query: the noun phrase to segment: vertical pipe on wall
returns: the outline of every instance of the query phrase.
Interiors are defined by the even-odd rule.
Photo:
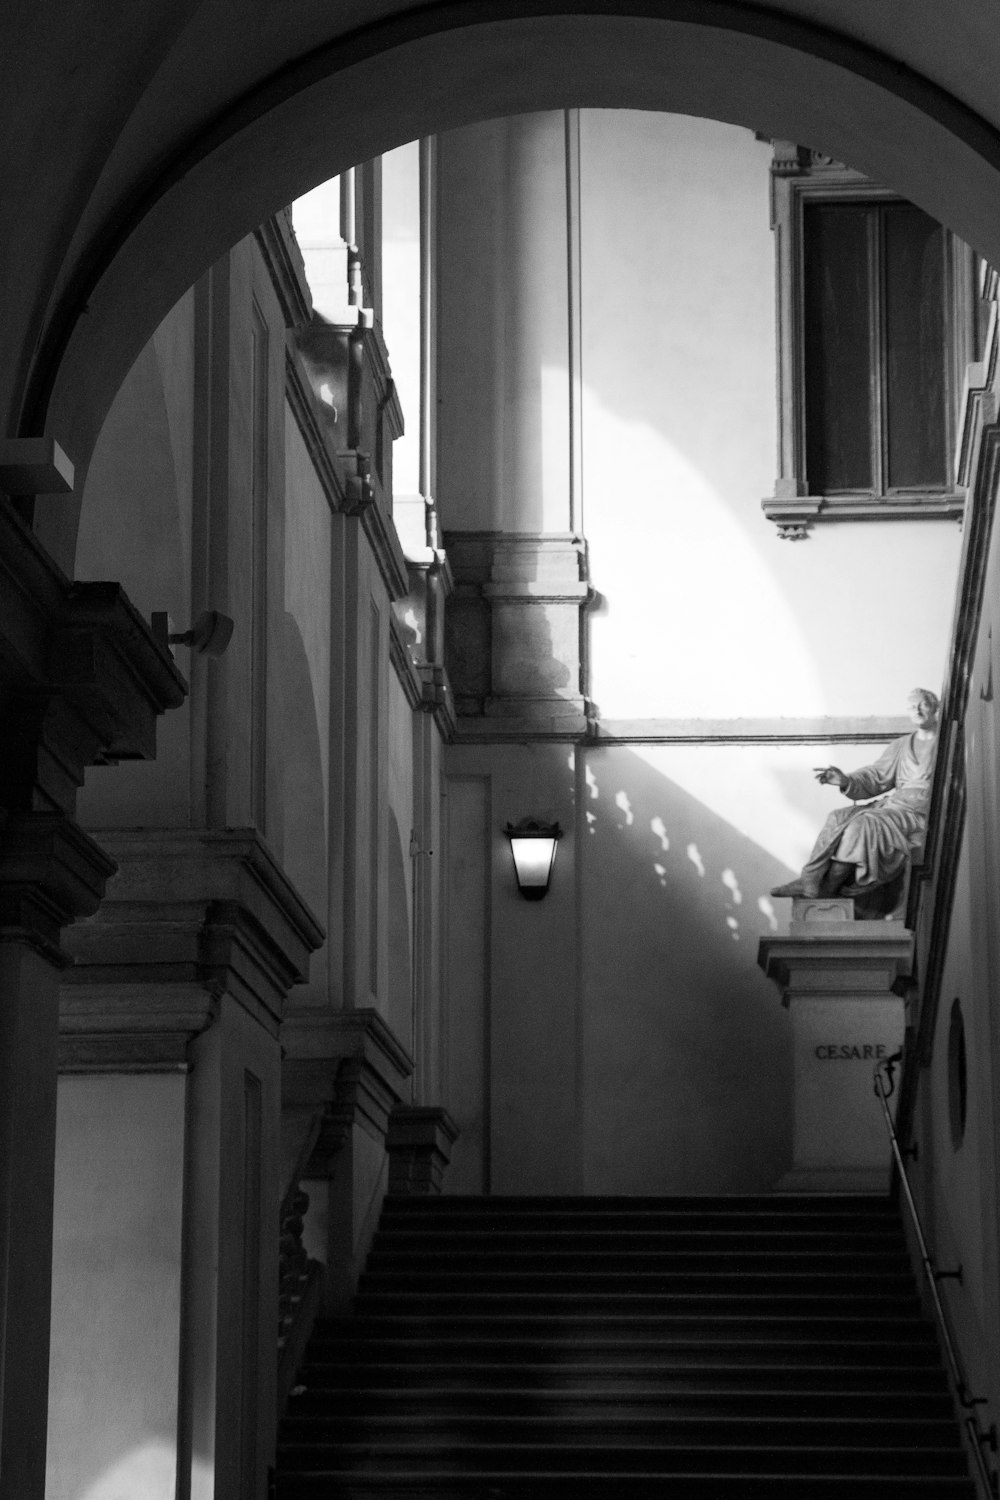
[[[580,109],[569,109],[564,112],[566,153],[567,261],[568,319],[569,413],[569,531],[576,536],[583,535],[582,315],[581,258],[581,180]]]
[[[433,206],[436,183],[435,141],[423,138],[419,144],[419,238],[420,242],[419,313],[419,442],[418,475],[419,490],[425,502],[426,540],[429,547],[436,549],[439,545],[437,512],[434,500],[434,451],[433,346],[436,333],[434,313],[434,226]]]

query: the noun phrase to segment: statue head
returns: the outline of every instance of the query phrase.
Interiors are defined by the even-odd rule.
[[[938,696],[930,690],[922,688],[915,688],[908,696],[907,700],[911,718],[922,728],[928,729],[933,727],[936,722],[940,704]]]

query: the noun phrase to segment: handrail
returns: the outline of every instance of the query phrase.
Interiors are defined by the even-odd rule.
[[[984,1434],[975,1415],[975,1407],[986,1404],[986,1397],[972,1397],[961,1365],[948,1318],[938,1288],[938,1280],[950,1276],[961,1278],[961,1272],[941,1272],[935,1268],[908,1180],[904,1161],[888,1102],[894,1090],[894,1070],[902,1055],[902,1049],[890,1057],[879,1061],[874,1068],[874,1090],[880,1101],[900,1182],[909,1211],[953,1383],[957,1398],[965,1413],[963,1422],[984,1493],[991,1500],[998,1495],[997,1474],[987,1466],[983,1451],[985,1446],[997,1452],[997,1433],[995,1424]],[[888,1092],[882,1071],[883,1067],[888,1077]]]

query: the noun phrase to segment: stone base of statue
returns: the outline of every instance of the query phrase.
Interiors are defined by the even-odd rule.
[[[898,921],[855,921],[854,900],[841,896],[794,897],[790,922],[760,940],[758,964],[781,991],[792,1021],[794,1062],[793,1148],[791,1169],[776,1186],[779,1192],[886,1192],[890,1179],[890,1146],[880,1105],[874,1093],[873,1076],[876,1063],[898,1051],[904,1039],[904,1001],[893,992],[893,984],[910,970],[914,935]]]

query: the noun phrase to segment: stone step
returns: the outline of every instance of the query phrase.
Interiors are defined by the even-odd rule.
[[[461,1466],[467,1472],[583,1473],[589,1476],[652,1472],[660,1474],[728,1473],[742,1475],[774,1473],[853,1475],[883,1475],[890,1479],[910,1474],[965,1475],[965,1457],[958,1444],[945,1448],[890,1446],[858,1448],[828,1444],[811,1446],[725,1444],[713,1441],[705,1444],[649,1445],[558,1443],[475,1444],[462,1447]],[[303,1444],[280,1443],[278,1456],[282,1471],[290,1476],[303,1471],[333,1476],[355,1473],[438,1473],[446,1477],[455,1458],[455,1446],[428,1441],[421,1443]]]
[[[339,1444],[441,1442],[511,1446],[566,1443],[615,1446],[628,1444],[663,1447],[716,1443],[726,1446],[827,1446],[863,1448],[908,1447],[946,1450],[960,1447],[958,1432],[951,1415],[931,1417],[851,1415],[799,1416],[777,1411],[767,1414],[693,1414],[634,1413],[622,1402],[614,1412],[569,1414],[457,1413],[446,1405],[407,1414],[376,1410],[363,1415],[293,1416],[284,1423],[283,1444],[296,1451],[312,1446],[319,1452]]]
[[[755,1475],[717,1469],[706,1473],[650,1472],[640,1477],[632,1473],[607,1472],[596,1478],[587,1471],[556,1475],[533,1472],[470,1472],[458,1464],[432,1477],[413,1473],[343,1476],[324,1474],[277,1477],[277,1500],[978,1500],[975,1486],[969,1478],[957,1475],[917,1474],[892,1477],[889,1490],[885,1474],[856,1474],[846,1478],[825,1473],[762,1473]]]

